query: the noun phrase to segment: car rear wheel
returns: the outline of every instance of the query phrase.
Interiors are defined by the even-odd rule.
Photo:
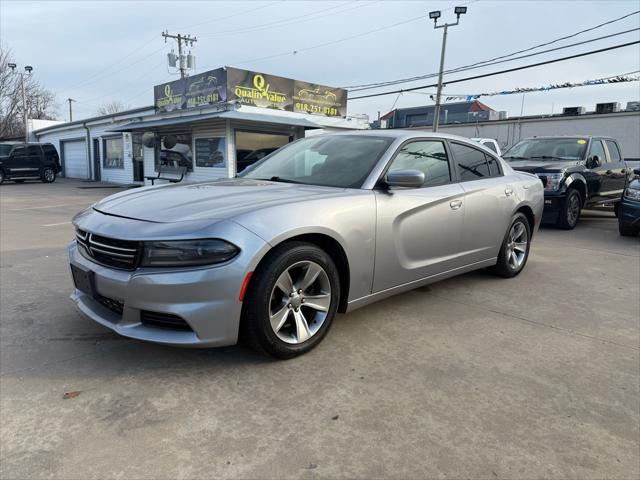
[[[509,278],[516,276],[523,270],[528,258],[530,249],[531,229],[527,217],[521,213],[516,213],[513,218],[500,250],[497,263],[491,270],[502,277]]]
[[[292,242],[281,245],[271,252],[254,274],[243,302],[242,335],[253,348],[281,359],[291,358],[308,352],[320,343],[328,331],[336,314],[340,296],[340,285],[338,272],[330,256],[316,245],[300,242]]]
[[[556,226],[559,228],[569,230],[573,229],[577,224],[581,214],[582,199],[580,193],[574,188],[567,189],[567,195],[564,204],[560,210]]]
[[[56,173],[53,168],[47,167],[42,170],[41,178],[42,182],[47,183],[51,183],[55,181],[56,177]]]
[[[627,225],[625,225],[619,222],[618,224],[619,230],[619,234],[622,236],[635,236],[637,232],[637,230]]]
[[[5,179],[5,175],[3,170],[1,168],[0,171],[0,184],[4,183]]]

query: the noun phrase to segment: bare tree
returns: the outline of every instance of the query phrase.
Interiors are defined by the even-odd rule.
[[[126,105],[119,101],[115,100],[104,104],[97,109],[95,113],[98,115],[107,115],[114,114],[120,112],[125,111],[131,108],[129,105]]]
[[[0,138],[19,137],[24,135],[23,108],[21,85],[21,76],[9,68],[7,64],[15,62],[10,51],[0,44]],[[32,75],[24,76],[26,105],[28,118],[35,119],[55,119],[57,114],[57,107],[54,94],[42,86]]]

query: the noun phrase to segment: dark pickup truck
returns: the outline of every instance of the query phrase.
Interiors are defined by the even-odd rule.
[[[545,188],[545,203],[543,217],[544,223],[553,223],[559,228],[572,229],[577,225],[582,209],[612,205],[616,213],[624,190],[631,176],[631,169],[625,164],[617,140],[607,137],[585,136],[551,136],[525,139],[516,144],[502,156],[514,169],[535,174],[540,178]]]
[[[61,172],[61,167],[58,154],[54,146],[49,143],[0,143],[0,185],[6,180],[12,180],[16,182],[22,182],[29,179],[38,179],[46,183],[50,183],[55,181],[57,174]]]

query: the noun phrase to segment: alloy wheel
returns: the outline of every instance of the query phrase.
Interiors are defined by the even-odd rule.
[[[320,330],[327,317],[331,302],[331,287],[328,275],[322,266],[312,261],[300,261],[286,268],[280,275],[271,293],[269,305],[269,318],[272,330],[279,339],[289,344],[300,344],[310,339]]]
[[[568,200],[569,204],[567,210],[567,220],[570,225],[575,225],[578,219],[580,212],[580,201],[579,196],[574,194],[570,196]]]
[[[44,170],[44,177],[47,182],[53,182],[55,175],[52,169],[48,168]]]
[[[522,221],[517,221],[513,225],[509,233],[506,250],[507,262],[511,269],[516,270],[522,266],[526,258],[528,243],[528,233],[526,228]]]

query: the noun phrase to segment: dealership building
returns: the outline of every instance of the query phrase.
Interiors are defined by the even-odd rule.
[[[368,118],[364,116],[347,116],[346,90],[228,67],[224,67],[154,87],[154,105],[108,115],[48,126],[32,132],[37,142],[51,142],[59,151],[64,177],[127,184],[149,184],[148,178],[165,169],[185,171],[184,181],[191,182],[230,177],[274,150],[292,141],[318,132],[368,128]]]

